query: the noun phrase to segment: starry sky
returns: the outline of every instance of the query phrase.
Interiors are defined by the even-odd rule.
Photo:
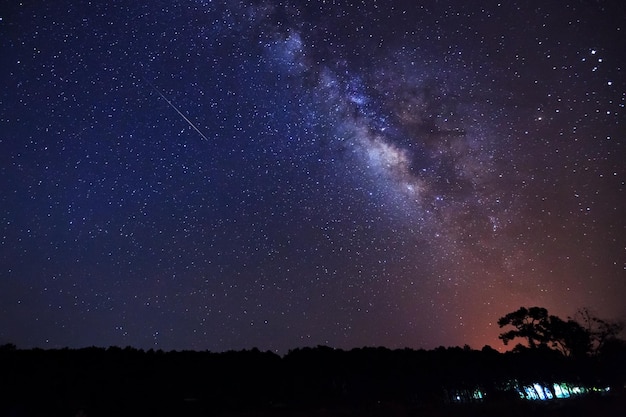
[[[46,348],[98,346],[225,351],[253,348],[282,352],[304,346],[418,348],[465,345],[502,347],[496,319],[522,306],[540,305],[563,318],[586,306],[602,318],[626,319],[626,71],[626,7],[621,0],[535,1],[263,1],[243,0],[75,1],[3,1],[0,16],[0,343]]]

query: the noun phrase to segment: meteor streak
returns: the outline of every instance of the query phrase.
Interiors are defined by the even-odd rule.
[[[154,86],[151,82],[144,78],[144,79],[156,93],[158,93],[167,103],[171,107],[198,133],[204,140],[209,141],[209,140],[191,121],[159,90]]]

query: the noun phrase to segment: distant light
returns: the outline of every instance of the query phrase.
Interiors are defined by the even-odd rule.
[[[532,385],[533,386],[540,400],[546,400],[545,392],[542,386],[536,383]]]

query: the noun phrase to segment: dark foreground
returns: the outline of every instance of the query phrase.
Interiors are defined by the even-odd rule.
[[[313,410],[294,410],[284,409],[241,411],[224,411],[213,415],[223,417],[340,417],[456,417],[580,417],[613,417],[626,416],[626,400],[624,396],[608,395],[606,396],[559,400],[546,403],[508,402],[473,404],[458,404],[422,406],[409,406],[398,404],[378,404],[366,407],[361,406],[337,408],[325,408]],[[188,416],[199,416],[204,415],[192,413]]]
[[[100,348],[48,350],[19,350],[11,346],[0,347],[0,417],[73,417],[178,416],[182,417],[313,416],[377,417],[412,416],[506,417],[539,416],[626,416],[626,355],[621,349],[602,356],[574,360],[550,351],[535,350],[501,354],[487,347],[479,351],[466,348],[441,348],[430,351],[405,349],[365,348],[346,351],[324,347],[296,349],[283,356],[256,350],[220,353],[143,351],[131,348]]]
[[[388,403],[364,405],[314,408],[294,408],[286,406],[277,406],[243,410],[211,410],[203,404],[181,403],[171,407],[159,408],[146,404],[142,406],[136,404],[126,409],[106,409],[102,410],[83,408],[77,409],[52,407],[48,408],[43,404],[24,405],[1,409],[0,417],[34,416],[102,417],[115,416],[146,416],[215,417],[411,417],[415,416],[432,417],[575,417],[615,417],[626,416],[626,396],[611,394],[607,395],[543,402],[534,402],[520,401],[471,404],[421,405],[423,406]]]

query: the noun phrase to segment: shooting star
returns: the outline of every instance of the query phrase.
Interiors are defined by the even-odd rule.
[[[158,93],[167,103],[171,107],[198,133],[204,140],[209,141],[209,140],[189,118],[184,115],[171,101],[154,86],[151,82],[144,78],[144,79],[156,93]]]

